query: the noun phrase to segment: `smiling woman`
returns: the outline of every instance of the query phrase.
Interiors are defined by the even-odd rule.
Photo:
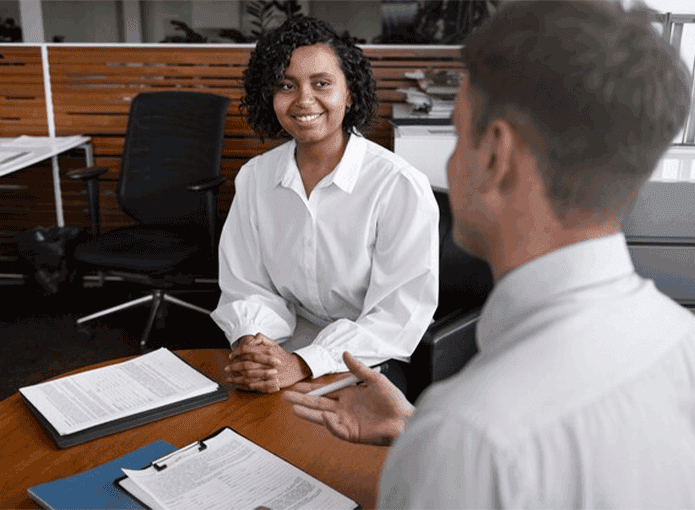
[[[235,348],[230,357],[229,380],[243,389],[269,392],[276,391],[306,377],[347,370],[342,357],[346,350],[369,366],[386,362],[385,375],[404,388],[404,382],[398,362],[408,360],[433,316],[437,301],[438,273],[438,208],[426,177],[401,158],[360,135],[376,112],[375,80],[368,60],[349,37],[340,37],[329,26],[313,17],[292,18],[257,42],[244,75],[245,94],[240,104],[248,122],[261,138],[289,135],[289,142],[249,161],[240,171],[235,181],[235,197],[220,240],[220,302],[212,316]]]
[[[343,129],[343,119],[352,102],[345,78],[340,68],[339,62],[330,47],[324,44],[299,47],[293,53],[283,79],[278,85],[273,98],[273,106],[278,121],[287,133],[294,138],[298,146],[297,155],[300,168],[306,168],[302,176],[307,196],[319,181],[337,165],[344,150],[348,136]],[[325,156],[323,165],[312,169],[307,157],[310,152],[316,154],[320,152]]]

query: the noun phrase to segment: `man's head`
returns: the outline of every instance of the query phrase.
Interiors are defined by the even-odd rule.
[[[549,212],[561,226],[571,229],[611,219],[622,218],[640,186],[650,175],[660,157],[683,125],[689,106],[688,73],[673,48],[656,33],[643,10],[625,12],[619,3],[604,4],[597,1],[546,1],[509,1],[485,24],[466,40],[463,55],[468,74],[460,90],[456,115],[469,115],[468,119],[456,119],[459,125],[459,146],[450,163],[452,201],[472,201],[465,184],[455,182],[499,162],[501,135],[508,134],[513,166],[527,156],[534,164],[541,198],[546,200]],[[516,183],[513,173],[501,178],[500,183],[508,187]],[[462,225],[460,236],[474,235]],[[467,247],[478,241],[469,239],[462,243]],[[459,213],[464,216],[467,212],[459,205]],[[453,161],[465,155],[467,161]]]

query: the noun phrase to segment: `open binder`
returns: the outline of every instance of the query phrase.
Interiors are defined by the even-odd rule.
[[[358,504],[327,485],[284,460],[245,438],[228,427],[224,427],[208,437],[177,450],[151,462],[149,466],[140,470],[122,469],[126,476],[116,479],[114,483],[145,507],[155,510],[162,510],[197,507],[196,501],[205,501],[206,508],[271,508],[275,510],[290,508],[298,510],[319,508],[352,510],[361,508]]]
[[[59,448],[65,448],[128,429],[224,400],[227,398],[228,393],[224,386],[210,381],[210,386],[212,390],[186,398],[181,398],[140,412],[136,412],[70,433],[61,433],[46,415],[48,414],[45,406],[41,409],[32,402],[32,393],[28,390],[35,390],[44,385],[53,384],[57,381],[49,381],[33,387],[20,388],[20,395],[22,399],[48,434]],[[194,371],[201,377],[206,377],[174,353],[164,349],[167,356],[174,356],[185,370]],[[67,381],[85,373],[79,373],[63,379]],[[117,365],[110,365],[107,369]]]

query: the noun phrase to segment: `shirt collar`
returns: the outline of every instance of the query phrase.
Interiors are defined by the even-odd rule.
[[[348,194],[352,192],[356,183],[365,158],[367,144],[364,138],[359,134],[355,133],[350,135],[344,154],[336,167],[321,183],[321,188],[334,184]],[[296,141],[293,140],[285,145],[285,153],[283,159],[285,163],[277,175],[277,183],[285,187],[292,188],[297,185],[301,185],[301,179],[295,157]]]
[[[495,285],[482,310],[477,327],[477,341],[481,352],[504,348],[500,345],[496,345],[503,332],[533,311],[545,304],[553,302],[558,296],[605,283],[634,273],[634,267],[623,232],[584,241],[563,247],[537,258],[515,269],[506,275]]]

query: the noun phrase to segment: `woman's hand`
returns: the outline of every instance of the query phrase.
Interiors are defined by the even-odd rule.
[[[240,339],[238,347],[229,355],[230,363],[225,369],[229,374],[228,381],[243,389],[267,393],[271,393],[293,384],[311,375],[311,371],[304,361],[299,356],[286,352],[279,344],[259,333],[254,336],[248,335]]]
[[[299,417],[325,426],[333,434],[348,441],[381,445],[389,445],[401,434],[414,409],[401,392],[386,377],[362,364],[346,352],[342,357],[350,370],[363,383],[333,392],[331,397],[315,396],[304,394],[322,385],[303,383],[296,386],[297,391],[285,391],[284,398],[293,404],[293,411]]]

